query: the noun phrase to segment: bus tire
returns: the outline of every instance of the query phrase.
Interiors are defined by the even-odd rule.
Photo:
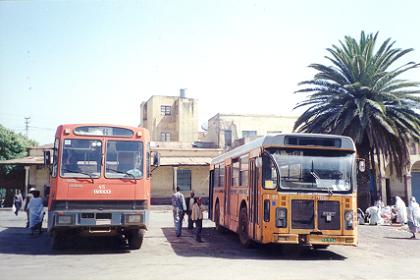
[[[136,230],[130,230],[128,237],[128,244],[130,249],[135,250],[140,249],[141,246],[143,241],[143,231],[138,229],[134,229]]]
[[[246,248],[248,248],[250,247],[252,242],[250,238],[249,239],[248,228],[248,222],[247,209],[246,207],[242,207],[240,211],[239,223],[239,227],[238,231],[240,243]]]

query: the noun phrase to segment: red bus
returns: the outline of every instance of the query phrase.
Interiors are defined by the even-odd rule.
[[[48,204],[48,230],[52,237],[52,246],[57,249],[61,247],[63,241],[67,236],[76,234],[92,236],[114,236],[121,235],[127,238],[130,249],[139,249],[142,243],[144,231],[147,227],[149,216],[148,210],[150,203],[151,188],[150,165],[151,158],[149,133],[145,128],[123,126],[96,124],[70,124],[59,126],[56,131],[52,161],[52,167],[50,183],[51,189]]]

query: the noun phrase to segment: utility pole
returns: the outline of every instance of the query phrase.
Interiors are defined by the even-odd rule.
[[[29,128],[29,124],[31,117],[27,117],[23,118],[25,119],[25,128],[26,136],[28,139]]]

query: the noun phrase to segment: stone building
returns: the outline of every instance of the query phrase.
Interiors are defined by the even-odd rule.
[[[206,141],[214,143],[218,148],[229,149],[235,146],[242,144],[248,140],[246,139],[254,139],[258,136],[261,136],[272,133],[292,132],[294,124],[297,118],[298,117],[279,116],[275,115],[235,114],[221,114],[219,113],[208,120],[208,129],[206,139]]]
[[[191,143],[197,140],[198,134],[198,103],[196,99],[186,97],[185,93],[185,89],[180,89],[180,96],[167,96],[153,95],[146,101],[141,103],[140,108],[140,126],[147,128],[150,132],[151,138],[152,141],[167,142],[172,142]]]

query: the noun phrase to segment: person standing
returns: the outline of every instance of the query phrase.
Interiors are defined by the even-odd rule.
[[[33,195],[28,205],[29,217],[30,218],[29,222],[29,226],[31,230],[31,234],[32,234],[36,231],[34,230],[39,230],[40,235],[42,231],[42,222],[44,214],[44,210],[43,201],[41,197],[40,196],[40,191],[35,189],[36,188],[31,188],[30,191]]]
[[[407,210],[407,216],[408,226],[411,233],[413,234],[411,238],[414,239],[416,238],[416,233],[419,232],[420,228],[420,210],[419,205],[416,201],[415,197],[412,197],[410,201],[409,206]]]
[[[180,192],[180,188],[178,185],[176,188],[176,192],[174,193],[172,197],[173,215],[176,234],[177,237],[180,237],[181,235],[183,218],[186,211],[187,210],[184,195]]]
[[[27,217],[26,228],[29,228],[29,220],[30,222],[29,213],[29,208],[28,210],[29,203],[33,196],[34,195],[30,192],[29,192],[26,197],[25,199],[24,206],[24,210],[26,213]],[[33,189],[35,188],[30,188]]]
[[[194,199],[195,193],[192,191],[191,190],[188,206],[189,206],[188,209],[187,213],[188,215],[188,229],[193,229],[193,224],[194,224],[191,218],[192,208],[192,207],[194,203]]]
[[[201,243],[202,241],[203,243],[201,236],[202,229],[203,213],[203,209],[201,197],[199,198],[194,198],[194,202],[192,207],[192,211],[191,218],[194,222],[196,227],[196,241]]]
[[[17,216],[19,211],[22,206],[23,199],[20,190],[17,190],[17,193],[15,195],[13,200],[14,210],[15,215]]]

